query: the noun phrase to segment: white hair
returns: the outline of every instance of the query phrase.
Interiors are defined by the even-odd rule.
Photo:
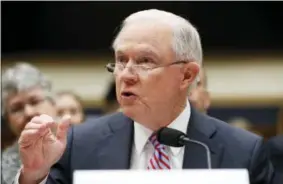
[[[202,47],[200,37],[198,32],[194,26],[187,20],[179,16],[172,13],[155,9],[151,9],[149,10],[145,10],[134,13],[125,18],[122,24],[122,29],[128,25],[135,23],[139,23],[143,21],[166,24],[172,28],[173,37],[172,40],[172,48],[175,54],[177,60],[193,61],[197,63],[201,66],[203,58]],[[113,42],[112,46],[114,50],[117,46],[119,36],[120,32]],[[194,87],[199,78],[198,76],[193,85]]]
[[[7,97],[11,95],[16,94],[25,90],[28,90],[34,87],[41,87],[44,91],[47,98],[48,96],[51,100],[53,98],[51,81],[49,81],[45,75],[37,68],[27,63],[21,62],[20,62],[5,70],[2,75],[2,94],[1,103],[2,101],[1,114],[3,115],[5,114],[6,104]]]

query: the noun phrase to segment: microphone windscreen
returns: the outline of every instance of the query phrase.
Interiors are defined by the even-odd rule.
[[[186,133],[185,135],[183,132],[173,129],[165,127],[164,127],[160,129],[156,132],[157,136],[157,139],[159,142],[161,144],[174,147],[181,147],[185,145],[183,143],[182,145],[181,137],[186,137]]]

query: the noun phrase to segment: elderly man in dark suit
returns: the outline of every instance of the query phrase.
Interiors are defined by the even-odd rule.
[[[243,130],[231,127],[226,123],[203,114],[194,109],[188,101],[188,92],[195,84],[202,60],[202,48],[199,34],[189,21],[172,13],[152,9],[135,13],[126,18],[118,35],[114,41],[113,46],[115,53],[115,62],[107,65],[108,71],[113,72],[117,87],[117,98],[122,111],[98,119],[93,123],[89,123],[69,128],[69,120],[67,116],[59,124],[55,136],[49,128],[55,124],[51,117],[43,115],[33,118],[22,133],[19,141],[21,158],[23,165],[15,179],[15,183],[26,184],[30,183],[67,184],[72,183],[73,171],[81,169],[144,169],[153,170],[158,169],[207,168],[206,153],[202,146],[192,145],[176,148],[161,144],[155,138],[155,132],[162,127],[169,127],[186,133],[192,139],[202,142],[208,146],[211,152],[212,168],[244,168],[248,170],[252,184],[267,184],[271,181],[273,174],[273,169],[267,157],[266,152],[263,147],[263,138]]]

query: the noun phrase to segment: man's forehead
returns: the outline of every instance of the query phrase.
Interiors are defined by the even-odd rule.
[[[115,54],[118,55],[123,55],[129,52],[136,53],[143,55],[147,55],[159,57],[159,54],[158,49],[149,44],[144,43],[126,42],[118,45],[115,51]]]
[[[150,24],[143,24],[139,25],[135,24],[133,25],[128,25],[122,29],[116,40],[114,49],[116,54],[131,50],[135,50],[141,52],[145,54],[156,54],[161,52],[164,51],[168,52],[168,49],[171,49],[171,43],[172,35],[170,30],[166,27],[160,27],[154,26]]]

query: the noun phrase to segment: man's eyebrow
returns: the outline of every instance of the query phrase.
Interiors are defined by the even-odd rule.
[[[122,55],[125,53],[123,51],[119,50],[115,52],[117,53],[115,54]]]

